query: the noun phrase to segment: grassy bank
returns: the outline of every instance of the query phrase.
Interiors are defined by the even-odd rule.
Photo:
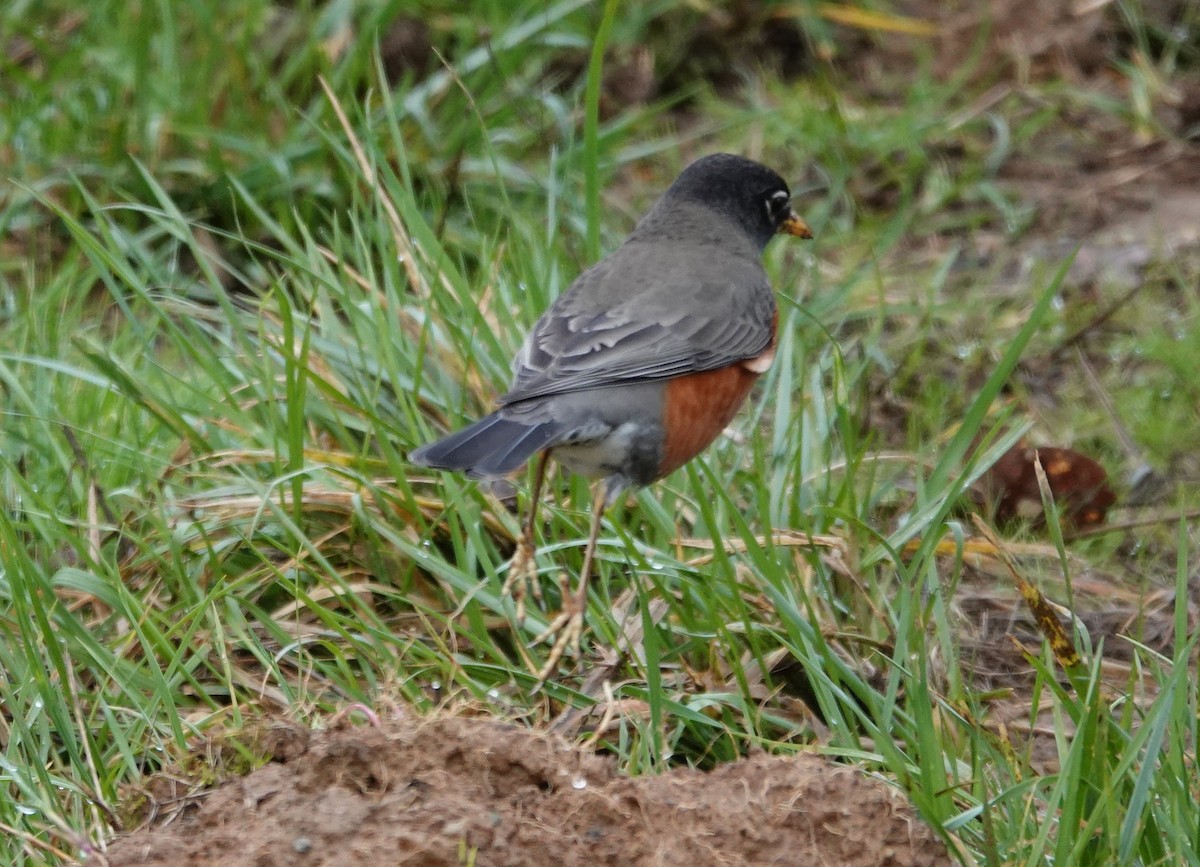
[[[531,689],[545,647],[527,647],[556,606],[557,576],[579,570],[589,497],[581,480],[555,480],[540,562],[548,601],[519,628],[501,591],[517,519],[477,484],[408,467],[407,450],[480,413],[507,382],[509,358],[538,314],[598,252],[609,250],[690,157],[727,149],[766,161],[792,180],[816,242],[772,245],[766,263],[782,299],[780,349],[751,406],[705,457],[615,509],[604,524],[581,671],[607,670],[620,711],[599,739],[631,773],[731,760],[751,749],[812,749],[865,767],[897,785],[968,863],[1188,863],[1198,861],[1194,610],[1187,590],[1196,570],[1196,481],[1197,257],[1150,245],[1132,291],[1105,271],[1083,285],[1068,269],[1083,232],[1004,173],[1071,140],[1074,117],[1142,146],[1186,147],[1188,130],[1162,120],[1170,83],[1193,63],[1187,44],[1130,11],[1110,64],[1116,86],[1100,95],[1068,77],[1010,78],[980,58],[947,76],[931,42],[883,15],[838,25],[823,7],[787,11],[782,50],[755,41],[765,22],[724,30],[684,4],[632,5],[611,19],[606,64],[591,63],[603,9],[573,2],[485,4],[396,23],[398,4],[91,4],[10,4],[0,14],[4,186],[0,192],[0,828],[0,862],[31,865],[81,857],[137,815],[137,780],[186,758],[198,785],[236,769],[196,765],[203,737],[237,737],[274,714],[318,724],[354,705],[468,709],[537,724],[606,699],[570,667],[540,694]],[[969,484],[1025,432],[1043,444],[1078,446],[1104,461],[1122,498],[1111,520],[1145,525],[1075,541],[1014,527],[998,546],[969,518]],[[1016,575],[1079,616],[1060,620],[1077,657],[1018,630],[1021,653],[977,613],[1026,620]],[[912,47],[904,81],[857,70],[852,58],[895,39]],[[653,88],[629,91],[602,70],[644,75],[635,44],[653,46]],[[677,39],[713,26],[716,45]]]

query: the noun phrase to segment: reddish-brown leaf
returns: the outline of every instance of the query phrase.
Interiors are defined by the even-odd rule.
[[[994,504],[996,520],[1002,522],[1024,517],[1036,525],[1044,523],[1042,499],[1035,468],[1035,459],[1040,459],[1052,495],[1064,522],[1077,529],[1099,525],[1104,521],[1108,510],[1116,501],[1116,496],[1109,485],[1106,472],[1095,460],[1071,449],[1056,447],[1032,447],[1022,441],[1004,454],[980,480],[985,500]]]

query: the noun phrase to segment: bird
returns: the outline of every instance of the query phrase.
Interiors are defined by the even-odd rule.
[[[412,465],[461,472],[474,479],[503,479],[536,457],[532,493],[503,590],[516,601],[518,623],[523,619],[526,584],[538,595],[534,543],[537,509],[550,457],[567,470],[594,480],[591,522],[578,584],[572,593],[564,581],[561,610],[535,642],[556,637],[537,679],[540,686],[555,669],[569,646],[578,647],[584,624],[588,586],[603,514],[624,492],[657,482],[698,455],[728,426],[758,378],[771,366],[777,345],[778,307],[761,259],[766,246],[778,233],[811,239],[811,229],[792,207],[789,186],[775,170],[742,156],[718,152],[690,163],[639,221],[622,245],[581,273],[538,319],[514,359],[512,384],[490,415],[408,454]]]

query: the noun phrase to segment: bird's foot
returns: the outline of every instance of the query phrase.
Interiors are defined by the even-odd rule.
[[[540,585],[537,580],[536,551],[527,533],[523,530],[517,540],[516,547],[502,591],[512,596],[516,606],[516,617],[518,625],[525,619],[525,598],[527,591],[532,590],[532,594],[539,604],[542,598]]]
[[[565,573],[561,580],[563,607],[541,634],[536,637],[533,643],[540,643],[555,635],[555,641],[544,664],[537,674],[537,680],[535,689],[539,689],[555,671],[568,649],[578,655],[584,624],[584,616],[586,608],[586,584],[582,585],[579,592],[571,593]]]

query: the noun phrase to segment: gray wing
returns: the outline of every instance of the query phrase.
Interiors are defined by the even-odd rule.
[[[513,386],[499,401],[501,406],[528,399],[634,381],[660,380],[718,368],[758,356],[772,343],[776,308],[773,293],[760,262],[742,259],[706,263],[707,250],[693,248],[670,251],[658,249],[636,256],[626,248],[584,273],[538,321],[515,360]]]

